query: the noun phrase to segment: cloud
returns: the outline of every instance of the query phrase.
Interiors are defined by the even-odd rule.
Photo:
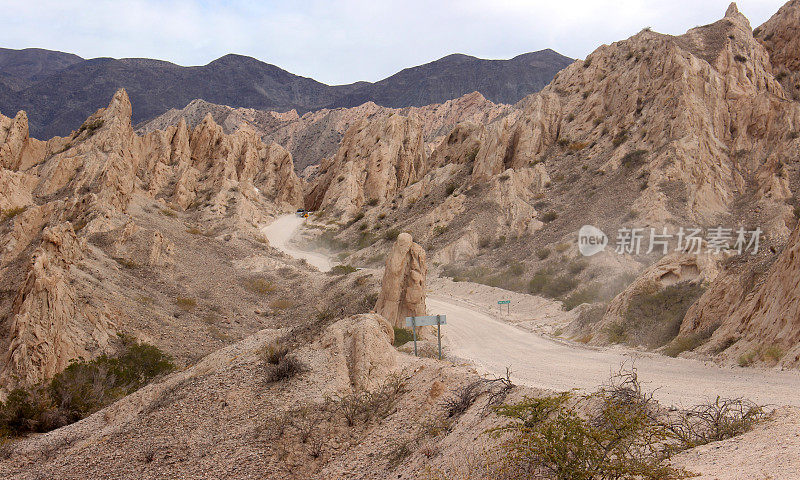
[[[42,0],[35,2],[0,0],[0,10],[6,13],[0,33],[0,45],[11,48],[39,47],[76,53],[84,57],[147,57],[167,60],[184,65],[202,65],[229,52],[249,55],[297,73],[328,83],[347,83],[359,80],[378,80],[406,67],[424,63],[455,52],[490,58],[508,58],[525,52],[550,48],[569,56],[582,58],[601,44],[623,39],[648,26],[663,33],[678,34],[692,27],[720,19],[729,3],[725,0],[655,2],[651,0],[527,0],[440,0],[435,2],[418,0],[343,0],[337,1],[301,0],[293,2],[238,0],[135,0],[128,2],[105,0]],[[737,4],[755,27],[780,8],[781,0],[745,0]]]

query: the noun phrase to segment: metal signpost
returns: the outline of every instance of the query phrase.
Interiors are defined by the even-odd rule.
[[[510,314],[510,300],[501,300],[497,302],[500,305],[506,304],[508,309],[508,313]],[[500,309],[502,313],[502,305],[500,308]]]
[[[417,342],[416,327],[429,326],[437,326],[438,346],[440,360],[442,359],[441,336],[441,325],[446,324],[446,315],[432,315],[428,316],[413,316],[405,318],[406,326],[408,327],[412,327],[414,346],[414,355],[417,356]]]

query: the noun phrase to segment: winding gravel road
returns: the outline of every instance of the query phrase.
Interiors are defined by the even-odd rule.
[[[446,314],[448,323],[443,328],[443,342],[450,356],[470,361],[482,372],[493,375],[504,375],[507,367],[511,369],[512,380],[519,384],[559,391],[574,389],[591,391],[608,379],[611,373],[619,370],[622,365],[635,367],[645,387],[655,391],[654,396],[663,404],[687,407],[717,397],[745,397],[762,404],[800,406],[800,376],[799,372],[736,367],[727,368],[696,360],[669,357],[622,348],[593,348],[543,337],[501,321],[453,298],[433,294],[427,297],[428,314]],[[323,254],[300,250],[290,244],[290,240],[304,220],[291,214],[279,218],[263,230],[273,246],[293,256],[306,259],[321,270],[330,268],[330,260]]]

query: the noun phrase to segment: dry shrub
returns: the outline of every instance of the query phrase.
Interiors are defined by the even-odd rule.
[[[197,307],[197,303],[194,298],[186,297],[177,297],[175,301],[176,305],[182,310],[187,312],[191,312]]]
[[[276,286],[268,280],[262,277],[252,277],[244,281],[244,288],[251,292],[262,295],[266,295],[276,290]]]
[[[751,430],[755,424],[765,419],[766,415],[764,408],[748,400],[739,398],[733,399],[723,399],[718,396],[714,402],[698,405],[668,421],[668,428],[679,442],[679,447],[686,449],[734,437]]]
[[[665,480],[686,477],[685,473],[670,466],[668,462],[669,451],[666,447],[669,437],[669,430],[657,420],[657,406],[650,396],[642,392],[636,373],[632,371],[614,376],[609,384],[594,394],[576,397],[570,392],[537,398],[525,398],[521,403],[500,406],[497,410],[498,414],[512,421],[491,431],[494,436],[506,438],[500,448],[503,453],[504,470],[523,475],[568,480],[632,480],[636,479]]]
[[[294,356],[290,354],[290,350],[288,346],[284,344],[273,343],[267,344],[261,350],[260,354],[266,372],[265,377],[268,383],[276,382],[291,378],[305,371],[306,369],[305,365]]]

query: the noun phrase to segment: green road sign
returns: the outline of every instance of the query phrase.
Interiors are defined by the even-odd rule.
[[[510,304],[510,300],[500,300],[502,301],[498,301],[498,304]]]

